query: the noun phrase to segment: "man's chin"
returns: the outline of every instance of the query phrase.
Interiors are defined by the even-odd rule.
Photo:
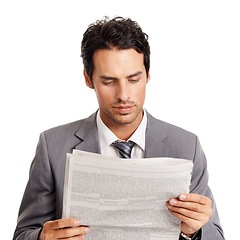
[[[128,125],[133,123],[135,121],[122,121],[124,120],[121,121],[117,120],[113,120],[116,124],[121,125]]]
[[[139,115],[140,114],[135,114],[127,113],[125,114],[121,114],[117,116],[112,116],[112,119],[116,124],[121,125],[127,125],[131,124],[135,122]]]
[[[129,117],[129,114],[121,114],[121,115],[117,117],[115,116],[111,117],[111,120],[117,124],[119,125],[130,124],[135,121],[133,119]]]

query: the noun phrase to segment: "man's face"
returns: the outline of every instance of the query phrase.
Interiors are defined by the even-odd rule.
[[[93,87],[85,71],[84,73],[87,85],[95,90],[99,105],[101,119],[108,127],[126,124],[138,124],[141,122],[145,97],[146,83],[150,80],[147,77],[143,59],[143,55],[132,49],[123,50],[113,49],[109,50],[103,49],[105,50],[97,50],[93,56],[94,68],[92,79]]]

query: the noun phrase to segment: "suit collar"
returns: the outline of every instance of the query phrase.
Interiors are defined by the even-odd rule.
[[[157,120],[147,112],[147,124],[145,142],[145,158],[164,157],[168,156],[169,149],[167,145],[167,136],[163,129],[161,126],[161,121]],[[97,111],[89,117],[83,120],[79,128],[75,134],[81,141],[75,148],[76,149],[96,153],[101,153],[100,148],[98,131],[96,121]]]
[[[147,122],[146,135],[145,142],[146,140],[145,147],[146,145],[145,152],[145,158],[163,157],[167,157],[169,152],[169,149],[167,145],[167,136],[163,129],[163,127],[161,127],[161,121],[160,121],[156,119],[147,112],[147,116],[148,118]]]
[[[75,148],[76,149],[91,152],[96,153],[100,153],[99,139],[96,121],[96,113],[98,112],[96,112],[89,117],[83,120],[82,123],[79,128],[75,134],[81,141]]]

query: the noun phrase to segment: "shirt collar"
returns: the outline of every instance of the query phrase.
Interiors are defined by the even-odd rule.
[[[99,111],[98,110],[97,117],[97,125],[99,136],[100,143],[100,147],[101,151],[110,146],[114,141],[119,140],[117,136],[105,125],[101,119]],[[145,137],[147,122],[147,118],[145,108],[144,111],[143,118],[140,124],[136,130],[133,134],[128,140],[130,140],[134,142],[144,151],[145,151]]]

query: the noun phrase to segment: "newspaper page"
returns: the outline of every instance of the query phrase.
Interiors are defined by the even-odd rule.
[[[179,238],[181,221],[172,215],[168,210],[165,203],[171,198],[176,197],[180,194],[189,192],[193,162],[189,160],[172,158],[154,158],[132,159],[123,159],[107,157],[103,155],[74,150],[72,154],[67,154],[64,188],[63,207],[63,218],[77,218],[81,220],[82,225],[89,226],[91,230],[86,236],[86,240],[140,240],[176,240]]]

